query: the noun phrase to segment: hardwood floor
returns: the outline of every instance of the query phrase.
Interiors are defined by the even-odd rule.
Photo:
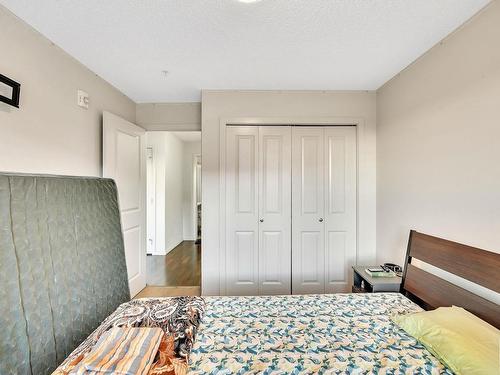
[[[148,286],[145,288],[134,297],[134,299],[150,297],[160,297],[183,296],[200,296],[200,287],[196,286],[176,287],[151,286],[150,286]]]
[[[179,287],[192,286],[201,286],[201,245],[196,245],[194,241],[184,241],[171,251],[165,256],[152,255],[147,257],[147,286]]]

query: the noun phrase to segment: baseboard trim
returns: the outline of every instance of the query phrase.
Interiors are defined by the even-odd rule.
[[[169,245],[171,246],[167,248],[164,255],[168,255],[169,251],[170,252],[182,243],[185,240],[180,240],[179,242],[175,243],[173,244],[175,245]]]

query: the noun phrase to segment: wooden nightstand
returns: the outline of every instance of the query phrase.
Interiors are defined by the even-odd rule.
[[[365,293],[388,292],[399,292],[402,279],[399,277],[372,277],[365,272],[365,268],[376,268],[379,266],[353,266],[353,280],[352,293]]]

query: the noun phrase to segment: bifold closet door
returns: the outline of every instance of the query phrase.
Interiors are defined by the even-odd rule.
[[[350,284],[349,267],[355,263],[356,251],[356,182],[357,178],[356,147],[356,127],[295,127],[292,132],[292,290],[293,294],[312,293],[327,293],[348,291]]]
[[[259,283],[260,287],[259,294],[265,295],[278,294],[291,294],[291,128],[287,126],[280,127],[270,126],[259,127]]]
[[[291,131],[289,127],[252,127],[228,126],[226,132],[226,295],[291,294],[291,210],[290,203],[291,199],[290,152]]]
[[[324,229],[323,221],[324,215],[324,129],[320,127],[293,127],[292,132],[292,294],[323,293],[325,288],[325,252]]]
[[[324,219],[325,231],[325,293],[344,292],[351,292],[352,274],[352,265],[356,265],[357,241],[357,161],[356,138],[356,127],[351,126],[325,127],[324,165],[325,169],[325,215]]]
[[[232,126],[226,128],[226,248],[226,295],[259,295],[259,264],[258,260],[259,238],[258,194],[259,190],[258,181],[258,144],[259,140],[258,127],[244,127]]]

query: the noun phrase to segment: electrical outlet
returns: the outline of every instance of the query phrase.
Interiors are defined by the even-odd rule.
[[[88,109],[89,107],[89,94],[86,92],[82,90],[77,90],[77,103],[81,108]]]

